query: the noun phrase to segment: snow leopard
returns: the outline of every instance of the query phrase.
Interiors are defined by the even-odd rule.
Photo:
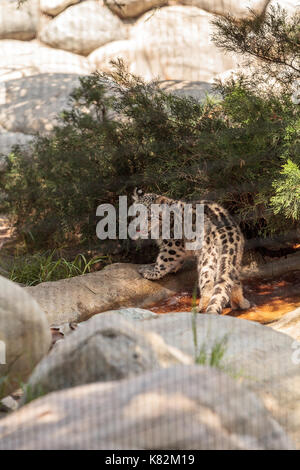
[[[154,264],[141,266],[137,271],[146,279],[155,281],[170,273],[175,273],[181,268],[187,256],[194,256],[197,261],[198,281],[200,293],[200,300],[196,311],[211,314],[221,314],[225,306],[230,302],[232,309],[248,309],[250,305],[249,301],[244,297],[240,275],[244,245],[244,238],[240,228],[228,211],[216,202],[204,200],[190,202],[189,210],[191,211],[192,229],[196,229],[196,210],[197,204],[203,206],[202,244],[200,249],[192,250],[186,249],[191,241],[186,239],[183,229],[183,237],[175,239],[174,218],[170,212],[170,234],[168,238],[159,237],[156,241],[159,247],[159,253]],[[146,193],[141,189],[136,188],[133,195],[134,204],[143,204],[147,209],[147,227],[148,235],[151,231],[151,205],[156,204],[176,207],[183,211],[184,206],[188,202],[181,200],[176,200],[152,193]],[[157,223],[161,234],[162,217],[160,213]]]

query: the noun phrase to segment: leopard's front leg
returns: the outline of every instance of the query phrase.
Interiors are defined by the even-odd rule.
[[[155,264],[140,267],[138,271],[145,279],[154,280],[160,279],[169,273],[173,272],[177,272],[181,267],[184,261],[185,255],[185,251],[182,242],[177,240],[164,240],[157,258]]]
[[[148,265],[140,267],[138,270],[139,273],[146,279],[153,280],[157,280],[161,278],[165,275],[165,272],[161,271],[156,263],[154,264]]]

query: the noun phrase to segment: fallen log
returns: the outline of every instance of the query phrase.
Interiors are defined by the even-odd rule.
[[[243,266],[242,271],[242,279],[259,278],[271,278],[276,277],[289,272],[300,270],[300,252],[298,251],[294,253],[277,259],[266,263],[253,263],[249,265]]]

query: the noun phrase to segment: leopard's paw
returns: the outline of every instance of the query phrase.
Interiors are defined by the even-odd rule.
[[[143,266],[138,269],[138,272],[146,279],[151,280],[155,280],[160,279],[161,275],[157,270],[154,265],[149,265],[151,266]]]

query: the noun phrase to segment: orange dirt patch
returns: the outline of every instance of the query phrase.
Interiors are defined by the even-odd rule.
[[[260,279],[252,279],[243,282],[245,296],[251,303],[251,308],[247,310],[233,310],[227,307],[223,311],[223,315],[228,315],[261,323],[266,324],[279,319],[285,314],[300,306],[300,270],[284,275],[279,278],[270,280]],[[190,292],[182,292],[166,300],[151,307],[150,310],[156,313],[167,313],[183,311],[190,311],[192,308],[192,296]]]

